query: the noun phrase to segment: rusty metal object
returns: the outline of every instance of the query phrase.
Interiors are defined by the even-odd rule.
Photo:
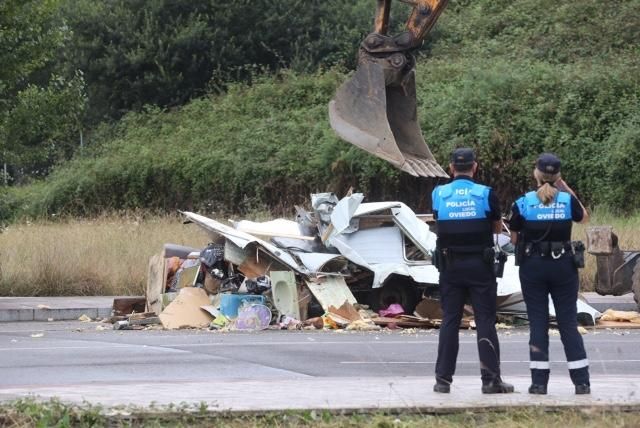
[[[595,282],[595,288],[596,292],[602,295],[622,295],[633,291],[635,293],[637,288],[639,293],[640,287],[634,286],[634,269],[640,273],[640,251],[631,250],[625,251],[620,249],[617,237],[610,226],[587,227],[587,238],[588,252],[592,254],[596,257],[597,272]],[[640,294],[637,294],[635,296],[637,303],[640,298]]]
[[[449,0],[401,0],[414,6],[407,24],[407,30],[395,36],[387,36],[391,0],[378,0],[374,29],[362,42],[359,52],[358,67],[354,75],[339,88],[334,99],[329,103],[329,115],[331,126],[341,138],[391,163],[398,168],[415,176],[434,177],[447,177],[446,173],[438,164],[423,138],[417,116],[415,77],[415,59],[410,51],[420,46]]]

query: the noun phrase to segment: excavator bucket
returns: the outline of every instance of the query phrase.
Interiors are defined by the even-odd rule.
[[[373,61],[363,61],[359,65],[354,75],[339,88],[334,99],[329,103],[329,117],[331,126],[341,138],[415,176],[432,177],[447,177],[446,173],[439,165],[430,151],[422,135],[417,118],[415,72],[412,68],[397,84],[387,86],[384,67]]]

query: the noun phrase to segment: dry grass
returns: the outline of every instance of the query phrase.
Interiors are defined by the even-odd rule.
[[[183,225],[178,217],[156,217],[144,219],[132,216],[126,217],[112,216],[94,220],[69,220],[57,222],[41,222],[11,225],[0,234],[0,296],[91,295],[143,295],[146,284],[148,258],[161,250],[164,243],[173,243],[201,247],[207,243],[207,237],[196,225]]]
[[[144,295],[148,258],[161,250],[163,243],[173,243],[201,248],[207,243],[208,239],[205,233],[195,225],[183,225],[179,217],[109,216],[94,220],[66,220],[54,222],[40,222],[11,225],[0,234],[0,295],[7,296],[84,295]],[[619,237],[622,248],[640,249],[640,215],[627,218],[615,217],[605,212],[595,211],[591,225],[612,224]],[[588,256],[586,268],[581,272],[583,289],[592,290],[595,265],[592,256]],[[573,238],[586,240],[583,226],[577,225]],[[268,218],[264,213],[258,213],[252,217],[263,221]]]

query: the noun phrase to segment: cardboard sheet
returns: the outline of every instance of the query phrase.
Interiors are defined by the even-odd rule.
[[[330,306],[329,305],[328,312],[331,315],[336,315],[351,322],[362,320],[362,316],[354,306],[350,302],[345,301],[340,307]]]
[[[165,309],[159,316],[163,326],[168,329],[190,328],[200,328],[207,327],[213,318],[209,313],[201,309],[201,306],[206,306],[210,305],[210,301],[205,291],[201,288],[187,287],[180,290],[178,295]]]

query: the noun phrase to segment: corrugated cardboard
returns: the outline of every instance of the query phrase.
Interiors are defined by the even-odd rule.
[[[210,301],[206,293],[203,289],[192,287],[187,287],[180,290],[178,295],[164,310],[159,316],[163,326],[168,329],[190,328],[200,328],[207,327],[213,318],[210,314],[200,308],[201,306],[210,305]]]

